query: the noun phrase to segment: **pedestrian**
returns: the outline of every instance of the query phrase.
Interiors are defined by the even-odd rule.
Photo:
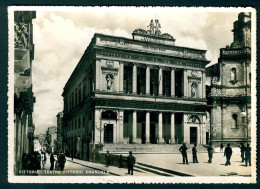
[[[187,152],[188,148],[187,148],[185,143],[183,143],[183,144],[179,149],[180,153],[181,152],[183,159],[183,163],[184,165],[186,161],[186,164],[190,164],[188,163]]]
[[[129,151],[129,156],[127,158],[128,174],[134,175],[133,174],[133,169],[135,162],[136,161],[134,156],[132,155],[132,151]]]
[[[41,163],[42,163],[41,159],[41,155],[37,150],[36,154],[37,164],[37,170],[40,170],[41,168]]]
[[[241,159],[242,159],[241,162],[244,162],[245,160],[245,152],[246,148],[242,142],[240,145]]]
[[[228,143],[226,148],[225,149],[224,154],[224,158],[226,155],[226,161],[225,166],[231,165],[230,161],[232,154],[232,148],[231,148],[229,143]]]
[[[121,168],[123,167],[123,158],[121,154],[118,159],[118,163],[120,169]]]
[[[192,149],[193,161],[193,163],[199,163],[197,157],[197,151],[196,146],[197,146],[195,143]]]
[[[66,160],[66,158],[64,154],[62,153],[64,152],[61,152],[58,159],[59,165],[60,170],[63,171],[65,166]]]
[[[220,151],[223,151],[223,147],[224,147],[222,143],[220,145]]]
[[[209,160],[208,159],[208,163],[212,163],[213,153],[214,149],[213,151],[212,143],[210,141],[208,148],[207,148]]]
[[[47,158],[45,152],[42,152],[42,157],[41,155],[42,162],[42,166],[44,170],[45,167]]]
[[[105,156],[106,166],[107,168],[110,164],[110,155],[108,150],[106,155]]]
[[[246,168],[249,162],[249,166],[251,166],[251,148],[249,144],[247,144],[247,146],[245,150],[245,164]]]
[[[50,161],[51,165],[50,170],[53,170],[54,168],[54,162],[56,161],[54,157],[53,152],[52,152],[50,157]]]

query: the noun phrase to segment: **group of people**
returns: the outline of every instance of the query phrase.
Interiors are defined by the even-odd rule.
[[[251,165],[251,148],[249,144],[248,143],[246,148],[242,142],[240,145],[240,146],[242,162],[245,162],[245,166],[247,166],[249,164],[250,167]],[[226,157],[226,161],[225,166],[231,165],[230,160],[231,160],[232,152],[233,154],[232,149],[229,143],[228,143],[224,151],[224,157]],[[183,164],[189,164],[188,160],[187,151],[188,149],[185,143],[183,143],[183,144],[179,149],[180,153],[181,152],[183,160]],[[208,157],[208,163],[212,163],[212,161],[214,150],[212,146],[212,143],[210,143],[208,147],[207,145]],[[195,143],[192,149],[193,164],[194,163],[200,163],[198,162],[197,153],[197,148],[196,150],[197,145]],[[220,151],[223,151],[223,145],[221,142],[220,147]]]
[[[50,159],[51,167],[50,165],[50,170],[54,170],[54,164],[56,161],[55,168],[56,170],[60,170],[63,171],[65,167],[66,160],[66,156],[61,152],[62,153],[58,153],[57,156],[57,161],[55,158],[53,153],[51,153]]]
[[[134,165],[136,162],[136,160],[132,153],[132,151],[129,151],[129,155],[127,157],[126,162],[127,160],[128,174],[129,174],[133,175],[133,169]],[[107,168],[110,164],[110,161],[111,159],[109,151],[108,150],[105,156],[106,166]],[[118,166],[119,168],[123,168],[123,157],[121,154],[118,158]]]
[[[32,153],[24,153],[22,157],[22,169],[25,170],[40,170],[43,166],[43,168],[45,167],[46,159],[47,159],[46,156],[45,152],[42,151],[41,154],[39,151],[35,151]]]

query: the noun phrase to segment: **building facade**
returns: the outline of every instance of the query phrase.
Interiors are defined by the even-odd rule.
[[[30,153],[34,151],[34,127],[32,114],[35,101],[34,95],[32,91],[32,62],[34,58],[33,30],[32,19],[36,18],[36,11],[15,11],[14,14],[14,133],[14,142],[15,160],[14,171],[17,175],[17,172],[22,169],[22,155],[26,153]]]
[[[207,113],[208,108],[206,97],[206,81],[205,66],[210,62],[205,59],[206,50],[201,50],[176,46],[174,37],[166,33],[162,34],[158,27],[159,21],[155,20],[156,28],[152,20],[148,31],[140,29],[134,30],[132,34],[133,39],[99,34],[95,34],[92,40],[66,84],[62,95],[64,99],[64,115],[63,119],[64,135],[64,140],[67,155],[89,160],[89,154],[100,144],[158,144],[189,143],[206,144],[209,140],[209,127]]]
[[[238,16],[238,20],[234,22],[234,29],[232,30],[234,38],[232,44],[224,48],[220,49],[220,56],[217,64],[207,68],[207,73],[211,79],[211,85],[209,88],[209,101],[212,105],[211,116],[211,136],[212,140],[215,144],[220,143],[231,143],[234,145],[238,145],[242,142],[246,142],[251,140],[251,66],[251,13],[240,13]]]

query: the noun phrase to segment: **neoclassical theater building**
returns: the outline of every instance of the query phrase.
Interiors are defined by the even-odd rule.
[[[64,99],[64,114],[63,121],[65,150],[67,154],[86,159],[90,151],[95,145],[102,144],[166,144],[184,143],[191,144],[205,144],[209,142],[210,131],[209,124],[208,108],[206,97],[206,80],[205,67],[209,62],[205,57],[206,50],[176,46],[174,37],[166,33],[161,34],[159,20],[152,21],[149,26],[149,30],[137,29],[133,31],[132,38],[127,38],[96,33],[66,84],[62,95]]]

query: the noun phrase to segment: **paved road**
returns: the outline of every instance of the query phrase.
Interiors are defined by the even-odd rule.
[[[66,161],[64,171],[57,171],[55,170],[51,171],[50,168],[50,157],[51,156],[47,155],[47,159],[45,168],[42,167],[42,170],[39,170],[39,175],[43,176],[50,175],[58,176],[63,175],[72,176],[76,175],[89,176],[105,176],[108,174],[104,171],[101,171],[94,168],[91,168],[75,162],[70,161]],[[55,155],[55,159],[57,159],[56,157]]]

